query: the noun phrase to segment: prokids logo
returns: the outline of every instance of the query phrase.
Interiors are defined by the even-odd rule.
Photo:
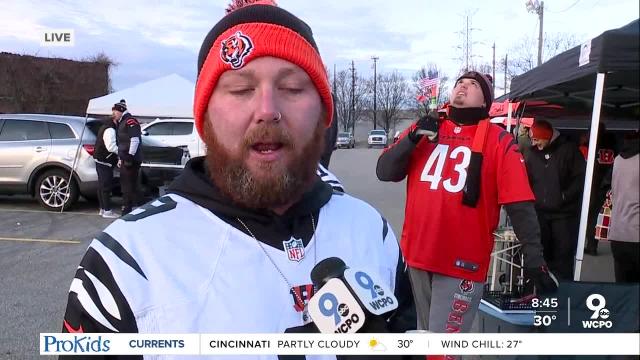
[[[379,315],[396,309],[398,305],[395,297],[392,292],[384,287],[381,283],[375,282],[371,276],[364,271],[349,269],[344,272],[344,277],[349,285],[356,294],[368,311],[375,315]]]
[[[612,328],[613,324],[611,320],[608,320],[610,316],[609,310],[605,308],[606,304],[606,301],[603,295],[597,294],[591,294],[586,300],[586,304],[587,308],[593,312],[590,318],[592,320],[586,320],[582,321],[584,329],[600,329],[605,328],[609,329]]]
[[[323,286],[309,302],[309,314],[318,328],[323,333],[355,333],[364,325],[365,315],[357,301],[350,293],[345,284],[340,279],[331,279]]]
[[[41,354],[96,354],[108,352],[110,349],[111,341],[100,336],[97,337],[76,335],[72,336],[65,335],[62,339],[52,335],[45,335],[41,350]]]

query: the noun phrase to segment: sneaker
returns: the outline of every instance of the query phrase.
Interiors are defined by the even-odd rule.
[[[103,210],[102,217],[105,218],[118,218],[119,216],[119,215],[115,213],[111,210],[105,210],[104,212]]]

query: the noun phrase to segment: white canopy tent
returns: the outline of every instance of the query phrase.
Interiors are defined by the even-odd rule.
[[[112,112],[112,106],[122,99],[126,100],[128,109],[135,117],[193,118],[193,101],[195,84],[188,80],[176,74],[172,74],[167,76],[139,84],[129,88],[90,100],[86,111],[87,115],[110,115]]]
[[[113,105],[124,98],[127,103],[128,110],[137,118],[153,118],[157,117],[172,118],[193,118],[193,103],[195,84],[188,80],[176,74],[172,74],[167,76],[139,84],[129,88],[90,100],[87,107],[85,124],[90,115],[111,115]],[[70,181],[76,168],[81,142],[77,147],[71,172],[68,181]],[[84,137],[85,126],[80,138]],[[156,167],[162,166],[157,163]],[[62,206],[61,212],[65,210]]]

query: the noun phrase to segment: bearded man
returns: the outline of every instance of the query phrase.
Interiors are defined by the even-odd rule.
[[[239,8],[233,7],[212,29],[203,42],[198,61],[198,77],[194,101],[195,123],[207,146],[207,156],[192,159],[164,196],[134,211],[113,223],[94,239],[81,262],[71,286],[63,331],[166,333],[282,333],[310,322],[305,306],[316,290],[311,281],[310,272],[318,262],[329,257],[339,257],[350,267],[369,271],[395,292],[399,302],[399,309],[384,319],[388,331],[404,331],[416,328],[409,282],[395,236],[388,223],[373,207],[344,193],[335,191],[315,173],[325,144],[324,133],[332,121],[333,105],[328,78],[310,28],[303,21],[279,7],[259,1]]]

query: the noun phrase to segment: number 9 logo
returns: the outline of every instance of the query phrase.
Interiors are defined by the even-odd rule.
[[[333,316],[336,325],[340,323],[340,315],[338,311],[338,303],[337,299],[334,294],[329,293],[325,293],[320,297],[319,304],[320,312],[325,316]]]
[[[598,319],[599,315],[606,305],[606,301],[603,295],[597,294],[593,294],[588,297],[586,301],[586,305],[589,310],[593,311],[593,314],[591,315],[591,319]],[[597,305],[593,304],[596,299],[597,301]],[[608,318],[608,314],[606,314],[606,317],[602,317],[605,319]]]
[[[377,285],[375,285],[371,277],[366,273],[362,271],[355,272],[355,277],[358,284],[364,289],[369,290],[372,299],[376,299],[379,295],[383,297],[384,293],[381,287]]]

